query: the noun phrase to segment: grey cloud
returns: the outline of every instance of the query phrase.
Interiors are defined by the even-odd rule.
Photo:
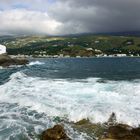
[[[0,18],[2,22],[0,29],[1,32],[20,33],[22,32],[26,34],[32,33],[55,34],[63,34],[80,33],[91,32],[95,33],[104,32],[109,32],[132,31],[140,31],[140,14],[139,16],[140,10],[140,0],[19,0],[5,0],[0,0],[0,7],[4,7],[4,10],[0,12]],[[11,6],[17,3],[28,5],[28,8],[23,9],[19,7],[17,10],[13,10]],[[3,18],[4,15],[7,18]],[[9,14],[12,13],[13,15]]]
[[[88,0],[59,0],[49,9],[50,11],[49,12],[50,16],[63,23],[64,24],[62,28],[63,30],[63,28],[68,31],[71,27],[74,31],[73,27],[74,29],[75,27],[75,32],[110,32],[129,31],[140,30],[140,14],[139,16],[140,10],[140,1],[138,0]]]
[[[58,34],[58,30],[55,29],[61,25],[61,24],[48,16],[48,14],[44,12],[44,13],[36,11],[30,11],[26,10],[22,9],[24,10],[15,10],[1,11],[0,14],[1,23],[0,28],[0,32],[12,34]]]

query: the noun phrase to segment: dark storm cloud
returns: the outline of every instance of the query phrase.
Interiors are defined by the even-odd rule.
[[[140,30],[140,14],[139,16],[140,10],[140,0],[58,0],[56,4],[54,5],[55,6],[50,8],[50,14],[51,16],[64,24],[62,28],[62,30],[66,31],[66,28],[68,32],[72,31],[79,32],[110,32],[129,31]]]
[[[30,33],[56,34],[61,34],[80,33],[91,32],[95,33],[104,32],[109,32],[132,31],[140,31],[140,14],[139,16],[140,10],[140,0],[19,0],[0,0],[0,9],[2,9],[0,12],[0,17],[1,21],[0,32],[18,33],[21,32],[29,34]]]

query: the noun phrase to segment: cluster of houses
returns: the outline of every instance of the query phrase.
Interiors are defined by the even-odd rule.
[[[113,54],[108,56],[108,55],[103,53],[101,50],[90,48],[86,48],[86,51],[94,51],[96,53],[95,57],[124,57],[128,55],[124,54],[120,54],[122,53],[118,54]],[[46,55],[46,51],[43,51],[39,52],[41,51],[36,51],[36,52],[38,55],[38,57],[69,57],[71,56],[67,55],[66,56],[62,54],[52,56],[50,55]],[[0,55],[6,54],[7,53],[6,50],[6,46],[0,44]],[[29,57],[24,55],[23,55],[22,57]],[[95,43],[100,43],[98,41]],[[129,56],[134,56],[132,54]],[[76,56],[79,57],[81,56]],[[21,56],[20,54],[19,56]]]

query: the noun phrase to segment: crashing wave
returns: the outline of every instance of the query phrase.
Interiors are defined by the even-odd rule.
[[[29,65],[30,66],[37,65],[41,65],[45,64],[45,63],[38,61],[32,61],[34,62],[30,62]]]
[[[24,107],[29,106],[31,110],[35,110],[40,113],[45,113],[49,116],[57,116],[62,117],[75,122],[85,118],[91,119],[90,120],[95,123],[100,122],[105,122],[109,117],[112,112],[116,113],[119,122],[123,122],[131,125],[135,125],[140,124],[140,105],[139,101],[140,97],[140,81],[115,81],[97,82],[100,80],[97,78],[91,78],[83,81],[75,80],[74,81],[70,80],[70,81],[62,79],[43,79],[35,77],[29,77],[22,72],[18,72],[11,75],[10,80],[5,84],[0,86],[1,95],[0,102],[16,103],[20,106]]]

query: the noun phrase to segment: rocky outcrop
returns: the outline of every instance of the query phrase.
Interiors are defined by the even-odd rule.
[[[66,134],[64,128],[60,125],[56,125],[52,128],[48,129],[42,133],[42,140],[70,140],[70,139]]]
[[[113,112],[110,116],[106,124],[108,125],[108,126],[117,124],[117,121],[116,114]]]
[[[125,124],[121,124],[117,123],[117,119],[115,113],[112,113],[107,122],[102,124],[94,124],[89,121],[90,120],[85,120],[85,119],[80,121],[76,123],[75,123],[73,127],[80,132],[84,132],[85,133],[89,136],[94,139],[103,140],[140,140],[140,127],[136,128],[134,128],[130,126]]]
[[[27,59],[19,58],[18,59],[9,57],[8,55],[4,54],[5,55],[0,55],[0,66],[7,67],[11,65],[24,65],[28,63],[28,60]]]
[[[99,140],[140,140],[140,128],[133,128],[130,126],[122,124],[118,124],[114,126],[110,126],[107,130],[105,135]]]
[[[112,113],[107,123],[105,124],[107,124],[107,128],[104,133],[101,139],[99,140],[140,140],[140,128],[134,128],[128,125],[124,124],[118,124],[117,121],[115,113]]]
[[[103,125],[99,123],[95,124],[97,123],[92,123],[88,120],[84,119],[80,121],[74,124],[73,123],[73,128],[78,131],[81,132],[86,133],[89,137],[93,138],[93,140],[97,138],[98,138],[103,135],[106,129],[107,128]]]
[[[107,122],[102,124],[100,123],[91,123],[88,119],[84,119],[78,122],[74,123],[71,124],[72,128],[77,131],[81,133],[86,133],[91,139],[96,140],[140,140],[140,127],[136,128],[134,128],[130,126],[125,124],[121,124],[117,123],[117,119],[115,113],[112,113],[109,118]],[[55,125],[54,127],[43,132],[42,135],[41,140],[70,140],[70,139],[66,134],[64,128],[60,125]]]

